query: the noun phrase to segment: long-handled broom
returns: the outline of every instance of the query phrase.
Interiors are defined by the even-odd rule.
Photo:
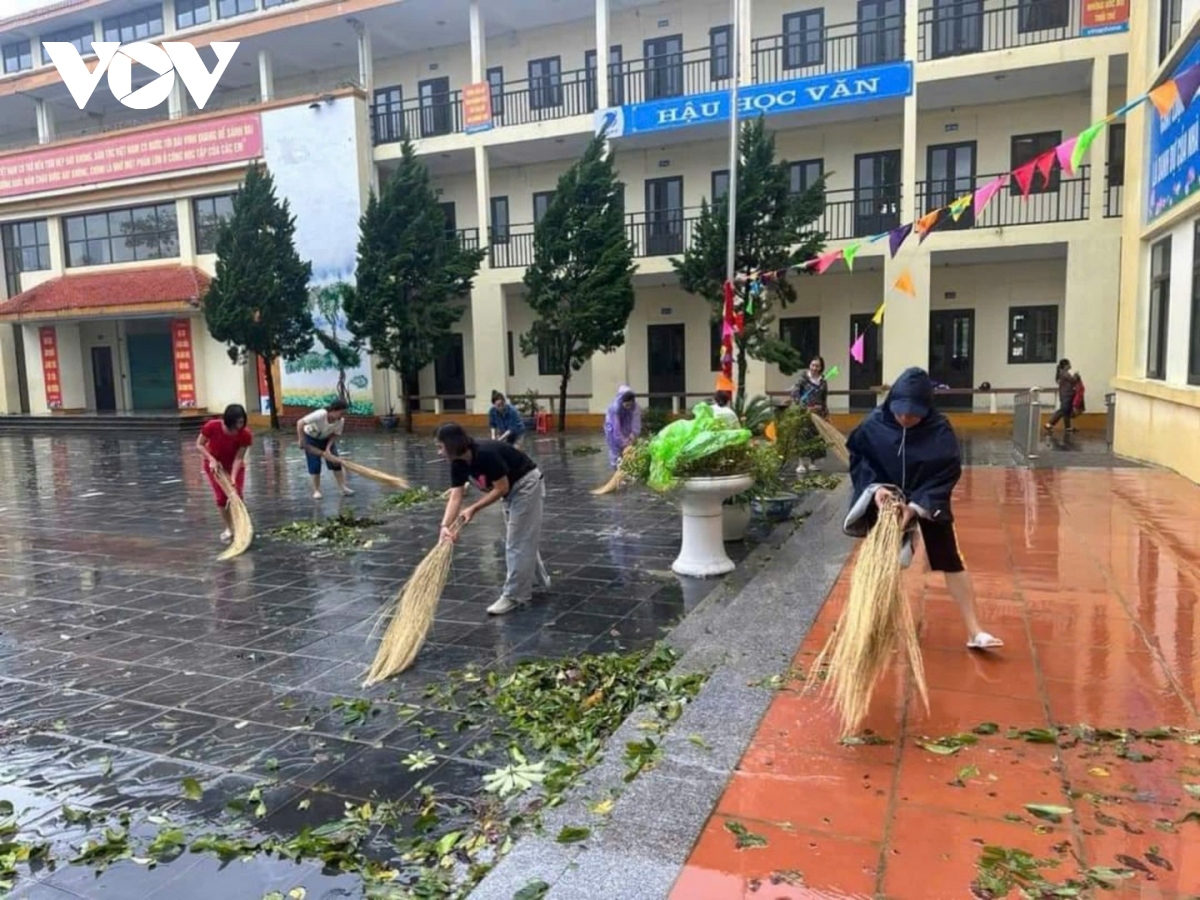
[[[318,449],[306,444],[304,449],[310,454],[340,465],[348,471],[398,490],[406,490],[411,486],[407,480],[363,465]]]
[[[252,541],[254,533],[253,525],[245,504],[229,476],[221,466],[217,465],[211,469],[213,476],[228,499],[228,507],[231,516],[233,537],[229,547],[218,556],[218,561],[225,561],[239,556],[248,549]]]
[[[899,503],[893,503],[881,508],[878,521],[864,541],[852,570],[850,594],[835,629],[809,673],[807,687],[811,688],[819,680],[823,665],[827,666],[824,691],[832,696],[832,705],[840,717],[843,735],[856,732],[867,715],[875,686],[886,670],[894,653],[899,650],[909,666],[920,697],[928,712],[929,700],[915,622],[901,584],[902,572],[900,556],[903,533]]]
[[[849,465],[849,452],[847,446],[847,437],[825,419],[814,413],[810,417],[814,426],[837,458],[844,464]]]
[[[622,460],[618,462],[617,468],[607,482],[599,488],[593,489],[590,493],[597,496],[605,495],[615,492],[620,489],[626,478],[625,474],[621,469],[620,462],[632,453],[632,445],[625,447],[622,456]]]
[[[448,578],[453,555],[454,544],[450,541],[439,541],[418,566],[397,596],[390,608],[380,615],[379,625],[390,616],[390,623],[383,634],[379,649],[365,676],[364,687],[370,686],[402,672],[411,666],[426,639],[433,622],[435,610]],[[450,529],[457,534],[464,524],[461,518]]]

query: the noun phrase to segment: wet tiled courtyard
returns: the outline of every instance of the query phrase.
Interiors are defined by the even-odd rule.
[[[250,454],[247,501],[258,535],[252,551],[230,563],[217,563],[219,521],[190,438],[136,436],[129,439],[0,437],[0,507],[5,523],[0,563],[0,798],[12,801],[23,826],[78,846],[86,832],[63,809],[148,811],[197,828],[221,823],[231,800],[262,797],[255,828],[284,835],[342,816],[346,803],[411,798],[418,783],[469,797],[499,760],[487,740],[496,723],[480,715],[465,720],[427,704],[427,687],[468,666],[501,670],[521,660],[648,647],[716,584],[682,582],[668,571],[678,542],[678,513],[668,503],[637,490],[599,499],[587,493],[609,475],[603,455],[581,452],[582,441],[538,440],[530,449],[548,476],[543,551],[554,582],[526,611],[496,619],[484,614],[505,577],[500,509],[487,510],[463,535],[432,634],[413,671],[367,692],[359,684],[375,648],[370,636],[380,613],[436,538],[441,502],[383,512],[383,489],[356,478],[357,496],[341,499],[329,484],[323,502],[312,501],[302,457],[290,443],[261,439]],[[309,896],[358,896],[358,880],[322,878],[314,867],[258,860],[222,868],[209,856],[188,855],[154,871],[126,860],[98,877],[90,867],[60,865],[34,882],[22,867],[15,891],[20,897],[259,897],[305,884]],[[345,448],[355,459],[441,492],[449,482],[431,442],[372,435],[346,439]],[[379,519],[362,548],[347,553],[274,539],[267,533],[292,521],[336,515],[341,509]],[[432,752],[435,762],[417,771],[403,760]],[[201,787],[200,800],[186,798],[188,778]]]

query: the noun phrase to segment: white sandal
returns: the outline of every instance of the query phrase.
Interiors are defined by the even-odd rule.
[[[1002,648],[1005,642],[986,632],[982,631],[978,633],[967,642],[968,649],[977,650],[984,650]]]

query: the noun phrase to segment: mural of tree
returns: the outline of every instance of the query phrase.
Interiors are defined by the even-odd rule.
[[[344,310],[347,301],[353,302],[354,287],[346,282],[340,281],[316,290],[314,299],[315,309],[319,316],[316,338],[325,349],[324,359],[328,360],[328,364],[322,367],[338,370],[337,397],[349,403],[351,399],[347,384],[347,371],[358,367],[362,361],[361,352],[352,344],[352,337],[344,328],[346,323]]]

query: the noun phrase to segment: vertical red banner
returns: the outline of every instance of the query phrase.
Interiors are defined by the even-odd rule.
[[[54,326],[42,326],[39,330],[44,383],[47,406],[53,410],[62,408],[62,391],[60,377],[60,361],[58,353],[56,329]]]
[[[256,357],[257,362],[258,385],[260,400],[260,413],[265,415],[270,413],[270,401],[267,378],[265,363],[261,357]]]
[[[194,360],[190,320],[186,319],[176,319],[171,322],[177,404],[179,409],[194,409],[197,403],[195,383]]]

